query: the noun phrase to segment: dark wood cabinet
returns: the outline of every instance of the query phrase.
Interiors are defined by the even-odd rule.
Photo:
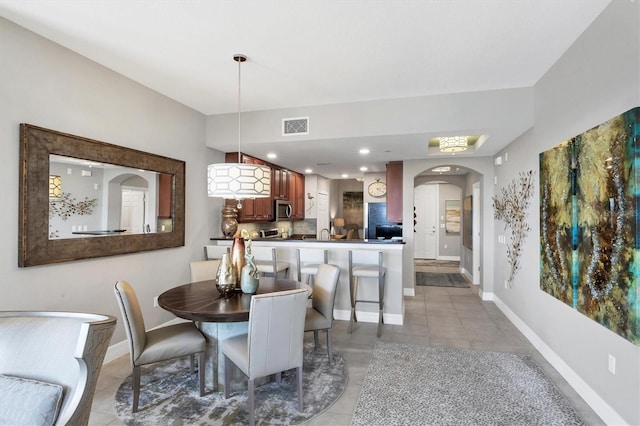
[[[403,163],[400,161],[386,163],[386,176],[387,192],[386,196],[387,208],[387,221],[401,223],[403,220]]]
[[[170,174],[159,173],[158,178],[158,212],[157,214],[158,218],[171,218],[172,214],[172,210],[173,186],[173,176]]]
[[[299,173],[290,172],[290,176],[289,195],[292,208],[292,214],[291,219],[296,220],[303,220],[305,215],[305,176]]]
[[[274,213],[273,196],[264,198],[248,199],[242,200],[242,207],[238,212],[238,222],[265,222],[274,220]],[[241,163],[252,164],[266,165],[273,168],[273,165],[254,157],[245,154],[241,154]],[[229,163],[234,163],[238,162],[238,152],[226,153],[225,161]],[[226,200],[225,204],[236,207],[237,200]],[[273,193],[273,182],[272,184],[272,195]],[[272,172],[272,180],[273,178],[273,170]]]
[[[274,200],[285,200],[290,201],[290,174],[292,173],[285,169],[280,168],[274,165],[272,168],[272,188],[271,192]]]
[[[290,171],[276,165],[254,157],[241,153],[241,163],[266,165],[271,168],[271,197],[266,198],[246,199],[242,201],[243,208],[238,211],[238,222],[267,222],[275,220],[274,204],[274,200],[286,200],[290,202],[292,206],[292,220],[303,220],[305,211],[305,178],[302,174]],[[229,163],[234,163],[238,162],[238,152],[232,152],[225,155],[225,161]],[[225,204],[231,206],[237,206],[237,200],[226,200]]]

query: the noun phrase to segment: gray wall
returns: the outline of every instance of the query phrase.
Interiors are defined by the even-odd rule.
[[[603,400],[586,400],[602,412],[607,412],[610,406],[629,424],[640,425],[640,348],[627,341],[539,289],[539,153],[640,104],[640,3],[628,1],[613,1],[590,27],[535,86],[535,122],[533,128],[500,153],[509,160],[495,170],[498,180],[497,190],[515,178],[520,171],[536,170],[536,184],[529,215],[531,231],[524,244],[522,268],[509,290],[499,285],[494,286],[495,296],[529,327],[540,340],[541,347],[547,347],[561,359],[556,365],[566,364],[565,372],[577,374],[573,385],[591,387]],[[494,237],[495,260],[493,267],[497,284],[503,282],[508,272],[504,245],[499,245]],[[616,375],[608,373],[608,354],[616,358]],[[496,230],[502,230],[503,222],[495,222]]]
[[[113,293],[113,286],[118,279],[128,279],[136,289],[143,308],[147,328],[170,320],[173,316],[159,308],[153,308],[153,297],[176,284],[189,281],[188,261],[203,257],[202,248],[214,229],[219,228],[221,201],[208,199],[206,195],[206,164],[215,160],[222,160],[221,154],[205,147],[205,120],[204,116],[5,20],[0,18],[0,138],[3,155],[3,166],[0,170],[0,179],[5,185],[5,208],[0,209],[0,219],[4,234],[0,242],[0,310],[60,310],[98,312],[120,316]],[[18,230],[19,125],[23,122],[186,161],[186,246],[150,252],[18,269],[17,250]],[[126,338],[120,320],[111,343],[122,342]]]

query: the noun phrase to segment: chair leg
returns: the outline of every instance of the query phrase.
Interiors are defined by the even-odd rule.
[[[195,356],[196,355],[192,354],[189,356],[190,360],[190,374],[193,374],[195,371]]]
[[[314,339],[315,349],[317,349],[319,345],[318,330],[315,330],[313,331],[314,335]]]
[[[134,366],[132,373],[133,401],[132,408],[132,412],[135,413],[138,411],[139,398],[140,388],[140,380],[141,366]]]
[[[249,420],[249,424],[250,426],[254,426],[255,422],[254,411],[255,407],[254,392],[254,380],[250,379],[248,379],[248,402]]]
[[[327,338],[327,347],[329,362],[329,364],[332,364],[333,360],[332,347],[332,333],[330,328],[326,330]]]
[[[224,359],[224,393],[225,399],[228,399],[230,394],[230,361],[225,354]]]
[[[303,382],[302,373],[302,367],[297,367],[298,397],[298,411],[301,412],[303,411],[303,391],[302,386]]]
[[[204,351],[200,353],[199,354],[198,365],[199,381],[199,385],[200,397],[204,396],[205,392],[205,364],[206,362],[205,353]]]

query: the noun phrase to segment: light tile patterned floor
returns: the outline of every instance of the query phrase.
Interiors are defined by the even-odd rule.
[[[404,326],[384,325],[381,341],[421,344],[435,347],[440,346],[496,351],[527,353],[533,357],[590,426],[604,424],[558,373],[554,370],[492,302],[484,302],[478,297],[476,288],[416,287],[416,296],[405,298],[405,322]],[[349,425],[355,408],[376,340],[376,324],[358,322],[352,335],[347,334],[348,321],[335,321],[334,326],[334,351],[341,353],[348,366],[349,379],[347,387],[341,398],[325,412],[309,422],[308,425]],[[97,388],[89,425],[121,425],[114,410],[114,395],[119,385],[130,373],[128,356],[123,356],[103,366]],[[439,266],[420,266],[420,270],[427,272],[457,272],[457,267],[453,270]],[[306,338],[312,339],[312,333],[307,333]]]

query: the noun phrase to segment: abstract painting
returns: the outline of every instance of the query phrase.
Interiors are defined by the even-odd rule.
[[[640,106],[617,116],[540,154],[540,218],[541,264],[540,283],[541,289],[631,342],[640,345],[640,309],[638,281],[639,241],[638,214],[640,166],[639,138],[640,134]]]

